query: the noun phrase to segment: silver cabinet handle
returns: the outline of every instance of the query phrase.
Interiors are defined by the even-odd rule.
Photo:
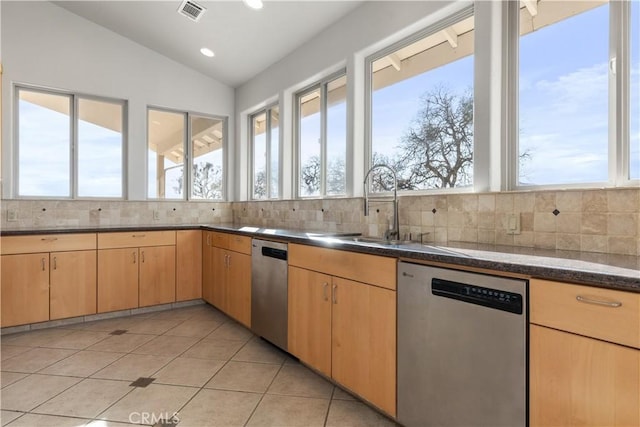
[[[41,258],[41,261],[42,271],[45,271],[46,267],[46,263],[45,258]]]
[[[142,251],[141,254],[141,262],[144,263],[145,261],[144,251]]]
[[[329,283],[325,282],[323,284],[323,297],[324,301],[328,301],[328,296],[327,292],[328,288],[328,284]]]
[[[53,260],[53,269],[56,270],[57,270],[57,257],[54,257]]]
[[[132,253],[133,257],[133,262],[135,265],[136,261],[136,252],[134,252]]]
[[[228,260],[227,267],[230,268],[231,262],[231,255],[226,255],[228,256]]]
[[[145,237],[145,234],[133,234],[132,237],[134,238],[138,238]]]
[[[55,241],[59,239],[55,237],[50,237],[48,238],[41,238],[41,241]]]
[[[332,286],[333,293],[332,291],[333,304],[337,304],[337,286],[338,285],[334,284]]]
[[[206,242],[207,246],[210,246],[211,244],[211,235],[209,234],[207,234]]]
[[[590,297],[578,295],[576,298],[577,301],[586,303],[591,304],[600,305],[615,308],[621,307],[622,303],[621,302],[613,301],[609,301],[605,300],[597,299]]]

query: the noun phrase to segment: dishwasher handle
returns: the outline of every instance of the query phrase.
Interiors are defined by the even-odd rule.
[[[262,256],[274,258],[286,261],[288,257],[288,251],[286,250],[279,249],[268,247],[262,246],[261,251]]]

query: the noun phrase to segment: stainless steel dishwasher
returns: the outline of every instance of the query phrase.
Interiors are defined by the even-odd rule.
[[[287,350],[288,297],[287,266],[288,245],[284,243],[252,239],[252,269],[251,324],[253,332],[282,349]]]
[[[401,262],[398,268],[398,323],[398,376],[397,413],[399,422],[407,427],[420,426],[526,426],[528,421],[527,396],[527,317],[528,281],[511,279]]]

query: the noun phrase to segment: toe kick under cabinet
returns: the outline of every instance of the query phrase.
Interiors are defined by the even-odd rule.
[[[92,314],[96,313],[96,233],[85,234],[61,234],[18,236],[7,236],[2,238],[1,251],[1,327],[7,327]]]
[[[175,287],[176,283],[176,231],[145,231],[141,232],[98,233],[98,313],[155,305],[176,301]]]
[[[288,350],[305,363],[326,375],[387,413],[395,417],[396,410],[396,259],[289,243],[288,300]]]

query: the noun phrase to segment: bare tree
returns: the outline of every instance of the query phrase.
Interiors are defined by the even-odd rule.
[[[440,188],[470,185],[472,181],[473,149],[473,96],[470,89],[458,96],[445,87],[440,87],[426,93],[423,98],[424,107],[419,111],[413,123],[402,138],[399,145],[400,153],[394,164],[405,189]]]
[[[203,199],[222,199],[222,168],[211,163],[206,162],[202,164],[195,163],[193,166],[192,193],[193,197]],[[173,188],[178,194],[182,193],[184,187],[183,182],[184,179],[182,175],[177,180],[177,185]]]
[[[319,156],[311,156],[301,168],[301,189],[304,195],[313,195],[318,194],[320,187],[320,160]]]
[[[254,190],[254,198],[259,199],[266,198],[267,193],[266,184],[266,170],[261,170],[255,175]]]

